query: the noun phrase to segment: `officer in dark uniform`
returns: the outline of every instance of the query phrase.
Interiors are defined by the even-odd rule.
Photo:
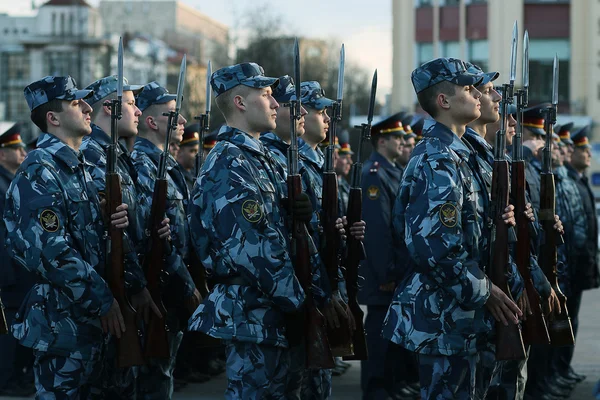
[[[544,147],[544,141],[545,133],[544,129],[545,113],[548,105],[547,103],[538,105],[525,109],[523,115],[523,155],[526,165],[526,180],[530,188],[531,202],[533,208],[538,212],[540,207],[540,174],[542,171],[541,156],[542,158],[541,148]]]
[[[577,334],[578,324],[578,315],[583,291],[598,288],[600,283],[597,258],[598,246],[597,242],[598,234],[598,228],[594,196],[588,178],[585,173],[591,162],[591,146],[588,139],[589,126],[585,126],[573,132],[571,137],[574,147],[570,162],[567,166],[569,175],[576,183],[582,199],[584,212],[588,223],[586,245],[574,264],[577,268],[572,287],[572,296],[568,298],[567,305],[572,321],[574,333]],[[583,380],[586,376],[575,373],[570,366],[572,351],[563,361],[560,371],[562,375],[577,381]]]
[[[200,147],[200,142],[198,128],[198,124],[194,123],[186,127],[181,141],[179,144],[179,150],[176,158],[189,190],[191,193],[196,177],[196,171],[195,166],[196,156]]]
[[[27,396],[35,393],[32,370],[33,360],[33,354],[30,348],[24,347],[18,344],[16,339],[11,335],[0,335],[0,385],[0,395],[13,396]],[[9,257],[5,245],[5,228],[3,220],[0,224],[0,257],[3,261],[0,267],[0,293],[5,309],[6,317],[9,325],[27,293],[35,282],[34,276],[22,268],[18,268]],[[4,201],[7,191],[16,171],[26,157],[25,145],[21,139],[19,125],[15,124],[0,136],[0,216],[4,211]],[[26,369],[26,374],[22,371]]]
[[[361,385],[364,399],[385,399],[389,398],[410,399],[418,392],[407,387],[399,388],[395,378],[397,372],[395,368],[400,357],[396,346],[392,347],[389,341],[381,337],[382,324],[394,293],[396,277],[390,276],[390,271],[395,271],[401,266],[396,264],[392,235],[391,214],[402,176],[402,170],[396,166],[395,161],[400,155],[402,150],[404,131],[401,118],[405,114],[397,113],[374,125],[371,130],[371,139],[374,151],[364,165],[362,171],[363,217],[368,227],[364,242],[367,257],[360,266],[359,275],[365,279],[359,289],[358,298],[360,304],[367,306],[367,314],[365,322],[369,359],[361,362]]]
[[[340,204],[342,215],[346,215],[349,198],[350,189],[349,174],[351,167],[353,163],[352,156],[354,153],[351,148],[349,141],[348,132],[343,132],[338,135],[339,143],[338,156],[335,163],[335,171],[337,175]]]
[[[416,135],[412,127],[413,115],[406,115],[402,120],[402,122],[405,133],[403,140],[404,141],[401,154],[398,158],[396,162],[403,170],[406,166],[414,148],[416,143]],[[422,130],[422,122],[420,127]]]

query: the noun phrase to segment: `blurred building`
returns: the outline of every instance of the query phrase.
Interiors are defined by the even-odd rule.
[[[229,27],[212,19],[196,9],[176,0],[101,0],[99,6],[105,31],[120,35],[131,34],[146,34],[162,40],[170,46],[195,58],[206,65],[208,60],[212,60],[213,65],[220,66],[227,65],[229,61],[228,53],[229,47]]]
[[[2,37],[0,44],[0,105],[0,119],[23,121],[29,121],[29,111],[23,95],[23,89],[28,83],[47,75],[72,75],[80,85],[84,85],[108,73],[109,65],[110,44],[104,39],[98,11],[83,0],[51,0],[44,3],[33,16],[10,16],[6,14],[0,14],[0,30]]]
[[[551,97],[553,55],[558,54],[560,75],[559,92],[559,114],[597,115],[600,110],[600,40],[597,22],[600,16],[600,5],[597,1],[587,0],[568,1],[562,0],[507,0],[497,1],[475,0],[417,0],[413,1],[393,0],[394,37],[394,83],[391,109],[412,108],[417,100],[410,82],[410,73],[416,66],[436,57],[456,57],[473,62],[486,70],[495,70],[501,73],[500,82],[508,76],[510,60],[510,44],[514,20],[518,22],[519,36],[517,84],[521,85],[521,71],[522,39],[525,28],[530,34],[530,104],[549,101]]]

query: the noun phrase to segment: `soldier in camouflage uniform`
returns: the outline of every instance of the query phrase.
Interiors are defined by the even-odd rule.
[[[405,242],[413,265],[397,288],[383,327],[383,336],[419,354],[419,372],[422,399],[454,398],[461,399],[483,398],[489,384],[481,352],[489,348],[494,317],[501,324],[517,323],[521,313],[516,304],[486,277],[482,260],[486,250],[482,222],[478,215],[482,206],[481,183],[469,160],[475,156],[474,151],[461,140],[468,123],[480,117],[479,104],[480,93],[474,86],[481,82],[481,77],[468,72],[463,62],[457,59],[441,58],[427,63],[413,71],[412,80],[420,105],[435,119],[423,128],[424,138],[417,144],[406,169],[393,212],[394,229]],[[503,216],[505,223],[514,225],[514,214],[510,205]]]
[[[176,355],[182,340],[187,318],[199,304],[200,295],[194,284],[187,267],[190,235],[187,217],[187,208],[189,200],[189,194],[185,180],[174,158],[170,156],[167,160],[167,196],[166,215],[170,222],[172,242],[172,251],[165,263],[165,270],[171,276],[163,291],[163,298],[167,311],[166,323],[169,328],[168,336],[170,347],[170,359],[153,359],[140,368],[140,374],[138,380],[138,399],[170,399],[173,392],[173,373]],[[136,98],[136,105],[142,112],[142,121],[138,128],[139,134],[136,140],[132,157],[139,184],[139,203],[145,214],[141,220],[148,224],[155,182],[157,178],[159,158],[164,149],[167,131],[168,117],[163,114],[174,110],[176,104],[175,97],[155,81],[145,85]],[[172,141],[180,142],[182,137],[186,120],[180,114],[176,128],[172,133]],[[150,244],[146,241],[139,246],[139,254],[146,254]]]
[[[25,97],[31,111],[31,120],[43,131],[38,141],[38,149],[31,152],[19,169],[8,191],[4,215],[7,231],[7,246],[14,260],[22,266],[38,275],[38,283],[33,286],[18,312],[12,327],[13,334],[23,346],[34,348],[35,358],[34,370],[37,392],[36,399],[86,399],[90,393],[90,386],[98,377],[109,333],[119,337],[125,328],[119,306],[102,276],[104,272],[104,226],[101,205],[91,177],[84,168],[86,161],[79,149],[83,137],[91,133],[90,118],[91,107],[83,100],[94,93],[88,90],[78,90],[72,77],[48,77],[26,86]],[[127,204],[121,204],[116,213],[106,218],[117,227],[123,229],[128,227]]]
[[[80,150],[90,163],[85,166],[92,177],[96,189],[102,196],[105,191],[106,183],[107,153],[112,140],[109,134],[111,127],[111,109],[103,103],[116,98],[117,84],[117,76],[109,76],[93,82],[86,89],[95,93],[87,100],[93,109],[92,114],[92,133],[84,138]],[[136,244],[144,241],[144,227],[143,212],[138,202],[137,176],[128,150],[119,143],[117,149],[117,171],[120,177],[123,200],[128,206],[129,224],[127,239],[129,248],[136,249]],[[108,347],[103,369],[101,386],[103,394],[107,399],[135,399],[137,368],[116,369],[116,348],[114,337]],[[153,312],[160,317],[160,312],[154,303],[146,287],[146,280],[137,255],[135,251],[129,253],[125,265],[126,270],[125,281],[133,308],[148,322],[148,312]],[[141,112],[135,104],[135,96],[143,86],[131,85],[124,78],[122,104],[122,116],[118,124],[117,136],[127,138],[137,136],[137,123]],[[164,227],[158,232],[165,240],[170,234],[167,218],[163,222]]]
[[[259,140],[260,133],[275,130],[278,105],[271,94],[279,79],[264,76],[263,68],[254,63],[243,63],[223,68],[213,73],[211,80],[217,105],[224,115],[227,124],[221,128],[216,145],[209,154],[201,170],[192,197],[190,220],[192,231],[192,244],[215,285],[210,294],[197,309],[189,322],[189,328],[223,340],[226,346],[228,386],[224,396],[228,399],[247,399],[280,398],[287,396],[287,376],[291,360],[286,335],[284,314],[298,311],[304,302],[304,292],[295,276],[289,252],[289,241],[282,204],[284,196],[284,182],[277,163]],[[306,194],[296,197],[294,213],[307,222],[313,212]]]

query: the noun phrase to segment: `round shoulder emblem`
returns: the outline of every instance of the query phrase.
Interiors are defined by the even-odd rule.
[[[374,200],[378,199],[380,192],[380,190],[378,186],[372,185],[367,190],[367,195],[370,200]]]
[[[53,211],[49,209],[45,209],[47,210],[42,211],[39,218],[42,227],[45,231],[50,232],[56,232],[59,228],[59,220],[57,214]]]
[[[246,200],[242,205],[242,215],[248,222],[255,223],[259,222],[262,219],[263,215],[262,209],[256,200]]]
[[[443,225],[449,228],[452,228],[456,226],[458,221],[458,211],[455,205],[451,203],[444,203],[440,209],[439,215],[440,221]]]

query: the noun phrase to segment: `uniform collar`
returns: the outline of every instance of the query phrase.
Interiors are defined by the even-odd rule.
[[[85,160],[82,153],[74,150],[54,135],[49,133],[42,133],[39,138],[37,144],[37,149],[43,149],[67,165],[70,169],[75,170]]]
[[[5,177],[8,181],[12,181],[13,178],[14,180],[15,175],[13,174],[4,167],[1,164],[0,167],[0,176]]]
[[[234,144],[239,147],[264,156],[266,154],[265,149],[262,143],[247,133],[236,128],[224,125],[221,128],[217,136],[217,140],[224,140]]]
[[[440,142],[448,147],[458,154],[462,158],[467,159],[471,153],[471,151],[463,141],[451,130],[445,125],[436,121],[434,121],[423,128],[423,138],[437,138]]]
[[[286,151],[291,146],[284,141],[278,136],[272,132],[268,132],[261,134],[260,139],[261,142],[268,146],[272,146],[282,151]]]
[[[89,137],[98,143],[101,147],[105,149],[109,147],[111,143],[111,139],[109,135],[101,128],[98,126],[94,124],[92,124],[92,132],[90,136]]]
[[[487,150],[493,153],[493,149],[491,145],[480,135],[473,129],[467,126],[464,136],[464,137],[468,137],[473,139],[477,144],[481,146]]]
[[[134,150],[142,152],[146,154],[154,163],[158,165],[162,151],[153,143],[147,139],[138,136],[134,144]],[[175,161],[170,154],[168,159],[171,164]]]
[[[382,155],[377,151],[375,150],[371,153],[370,160],[370,161],[377,162],[379,166],[388,169],[394,168],[398,169],[399,168],[395,165],[391,163]]]
[[[324,156],[322,151],[318,147],[318,146],[314,149],[308,144],[300,138],[298,140],[298,146],[299,150],[306,159],[308,161],[318,166],[319,168],[323,168],[324,162]]]

